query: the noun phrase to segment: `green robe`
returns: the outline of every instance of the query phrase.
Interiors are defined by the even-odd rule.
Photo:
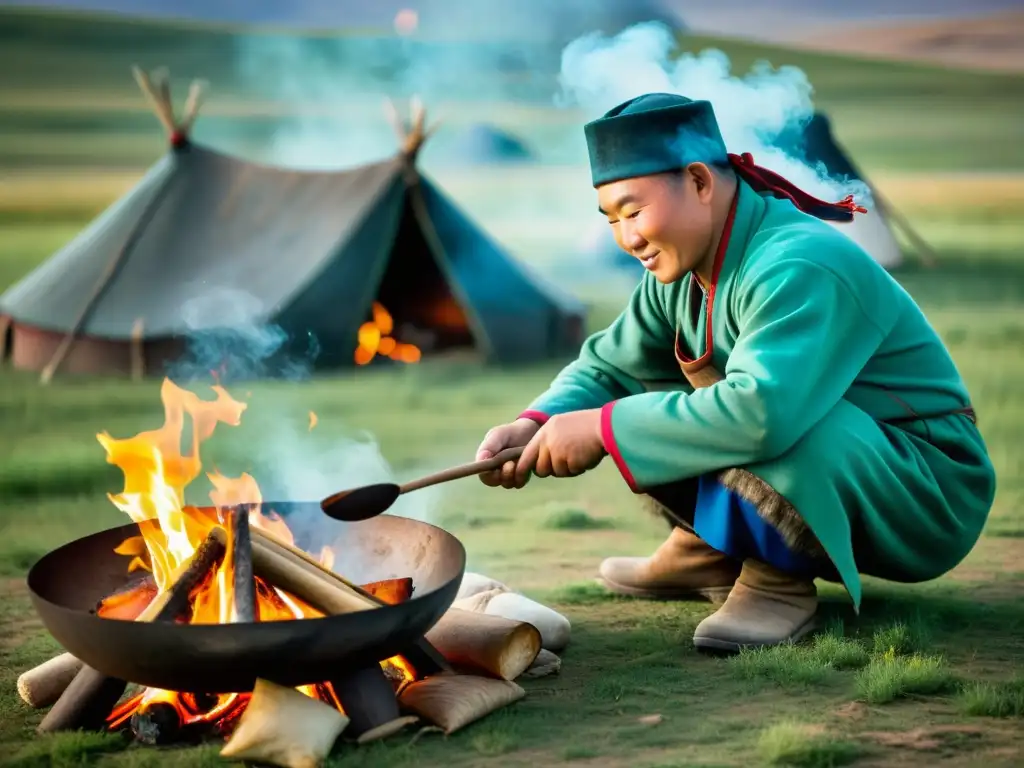
[[[549,415],[601,407],[604,443],[633,492],[735,467],[745,469],[774,488],[795,509],[820,542],[859,610],[862,574],[908,583],[936,578],[958,564],[974,546],[986,522],[995,492],[994,470],[978,428],[966,416],[948,412],[970,404],[965,384],[936,332],[904,289],[850,239],[786,201],[760,195],[740,180],[734,220],[711,288],[712,308],[692,275],[665,286],[646,273],[624,312],[606,329],[586,339],[578,359],[560,372],[548,390],[531,404],[528,411]],[[676,354],[694,359],[706,353],[708,316],[711,320],[712,364],[727,377],[722,382],[695,391],[681,375]],[[880,422],[910,416],[909,408],[920,415],[947,413],[924,421],[889,425]]]

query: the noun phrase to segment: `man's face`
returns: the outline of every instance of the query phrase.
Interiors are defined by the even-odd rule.
[[[712,178],[710,170],[702,164],[693,164],[678,174],[663,174],[633,178],[610,183],[598,188],[599,211],[609,220],[616,241],[621,248],[638,259],[661,283],[668,284],[676,281],[701,264],[711,246],[713,231],[711,199]]]

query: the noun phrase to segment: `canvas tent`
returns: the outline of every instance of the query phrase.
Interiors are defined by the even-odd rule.
[[[923,239],[852,161],[833,133],[830,119],[818,111],[808,122],[784,134],[775,143],[790,154],[814,165],[822,164],[830,176],[862,181],[870,188],[873,199],[868,214],[855,216],[852,223],[833,223],[836,228],[853,239],[880,264],[887,269],[899,267],[903,262],[903,253],[894,229],[899,229],[912,246],[914,255],[923,262],[930,263],[934,257],[931,249]]]
[[[0,342],[16,368],[42,371],[46,381],[58,370],[71,373],[160,372],[181,353],[194,334],[227,326],[253,328],[273,323],[297,343],[316,337],[321,367],[353,365],[359,329],[379,301],[392,315],[395,326],[419,331],[424,356],[460,348],[473,350],[484,360],[502,363],[526,362],[576,352],[583,336],[583,305],[545,285],[504,252],[431,181],[416,172],[416,156],[428,133],[420,107],[411,127],[400,126],[402,149],[394,158],[341,171],[309,172],[252,164],[188,140],[201,92],[194,86],[183,120],[175,121],[165,87],[136,72],[170,137],[170,148],[137,185],[46,262],[0,296]]]

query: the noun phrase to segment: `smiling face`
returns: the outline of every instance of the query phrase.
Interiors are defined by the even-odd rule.
[[[693,163],[678,173],[653,175],[621,180],[598,187],[599,210],[608,220],[618,246],[636,258],[663,284],[675,282],[692,270],[701,271],[713,246],[715,228],[712,201],[716,178],[709,168],[701,163]]]

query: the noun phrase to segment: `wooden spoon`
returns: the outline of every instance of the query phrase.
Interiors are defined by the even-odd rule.
[[[401,485],[390,483],[373,484],[335,493],[321,502],[322,511],[331,518],[347,522],[356,522],[377,516],[392,506],[400,495],[418,489],[499,469],[506,463],[517,461],[525,447],[517,447],[503,450],[491,458],[450,468]]]

